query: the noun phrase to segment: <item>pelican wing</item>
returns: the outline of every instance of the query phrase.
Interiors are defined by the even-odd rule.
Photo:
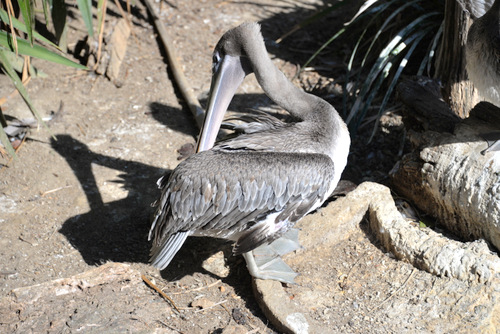
[[[149,236],[154,239],[152,251],[153,263],[157,263],[160,257],[173,257],[182,244],[178,245],[176,234],[192,233],[223,238],[238,236],[234,250],[235,254],[249,251],[263,243],[272,241],[286,231],[297,221],[309,212],[322,204],[332,189],[335,172],[333,162],[327,155],[318,154],[242,151],[205,151],[192,156],[183,162],[173,171],[168,180],[160,179],[159,184],[162,194]],[[166,249],[174,245],[173,250]]]
[[[253,110],[253,113],[245,113],[225,119],[221,127],[223,128],[232,130],[239,134],[244,133],[248,134],[255,133],[272,130],[285,127],[289,124],[265,112],[258,110]],[[222,141],[223,144],[226,141]]]

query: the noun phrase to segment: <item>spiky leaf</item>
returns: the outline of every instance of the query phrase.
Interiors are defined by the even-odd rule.
[[[47,126],[43,121],[40,115],[31,100],[21,80],[11,65],[6,54],[7,50],[0,48],[0,64],[4,71],[14,84],[16,88],[40,124],[41,124],[50,132],[49,128]]]
[[[91,0],[77,0],[77,3],[81,14],[85,24],[87,28],[88,33],[90,37],[93,37],[92,13],[91,11],[92,7]]]
[[[25,24],[14,17],[11,17],[13,27],[17,29],[26,33],[28,33],[28,30]],[[45,43],[57,48],[57,46],[49,40],[44,37],[35,31],[33,31],[33,37],[37,40],[41,42]],[[0,10],[0,20],[5,23],[9,25],[9,19],[8,14],[5,10],[1,9]]]
[[[72,67],[80,69],[86,69],[86,67],[49,50],[43,47],[36,44],[32,46],[27,41],[17,37],[18,48],[18,52],[21,54],[30,56],[46,60],[63,65]],[[10,39],[7,33],[3,31],[0,31],[0,45],[6,49],[13,51]]]
[[[65,32],[67,28],[67,9],[64,0],[52,0],[53,5],[52,6],[51,13],[54,29],[56,40],[58,44],[63,50],[67,50],[67,45],[66,36]]]
[[[33,1],[31,0],[18,0],[19,7],[24,20],[28,36],[28,40],[31,45],[33,45],[33,38],[34,18],[34,14]]]

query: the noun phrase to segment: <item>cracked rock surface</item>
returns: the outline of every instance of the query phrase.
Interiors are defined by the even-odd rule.
[[[500,259],[490,251],[484,241],[465,243],[452,240],[427,228],[423,229],[411,225],[398,213],[388,187],[366,181],[344,197],[336,200],[299,222],[300,231],[299,238],[304,248],[286,256],[285,261],[300,274],[296,279],[297,284],[284,286],[278,282],[254,280],[256,295],[267,317],[278,324],[278,328],[288,333],[312,333],[329,332],[355,333],[370,327],[370,333],[402,332],[454,332],[465,333],[473,331],[495,333],[500,327]]]

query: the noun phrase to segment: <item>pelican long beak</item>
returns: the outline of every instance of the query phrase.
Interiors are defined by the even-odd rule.
[[[219,130],[225,114],[230,103],[237,89],[242,82],[246,74],[239,57],[225,55],[217,66],[213,75],[211,85],[209,96],[208,105],[203,125],[198,140],[197,148],[196,152],[207,150],[213,147]]]

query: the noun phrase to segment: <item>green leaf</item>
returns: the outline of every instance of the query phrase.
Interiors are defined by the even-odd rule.
[[[438,30],[434,36],[432,42],[429,46],[429,48],[426,54],[426,55],[422,61],[417,73],[418,76],[422,75],[425,68],[427,65],[427,75],[430,76],[430,72],[431,62],[435,54],[437,47],[437,45],[440,40],[444,27],[444,20],[440,25],[439,29]]]
[[[50,18],[49,11],[50,11],[49,8],[50,4],[49,1],[45,0],[42,0],[42,7],[44,15],[45,24],[48,29],[49,27]]]
[[[302,67],[303,68],[307,67],[317,56],[319,54],[331,43],[345,32],[347,27],[358,20],[359,18],[369,14],[370,13],[377,10],[377,8],[374,8],[369,11],[364,10],[358,14],[357,15],[359,16],[357,16],[350,21],[327,41],[310,57]],[[296,78],[298,75],[297,73]]]
[[[17,29],[22,31],[26,33],[28,33],[28,31],[26,25],[22,22],[18,20],[14,17],[11,17],[12,21],[12,25]],[[56,45],[35,31],[33,31],[33,35],[35,39],[41,42],[46,43],[52,46],[57,48],[57,45]],[[9,22],[9,19],[8,14],[5,10],[1,9],[0,10],[0,20],[7,24],[8,26]]]
[[[52,0],[51,14],[56,40],[60,48],[65,51],[67,50],[67,10],[66,5],[63,0]]]
[[[9,140],[7,135],[4,130],[2,126],[0,126],[0,141],[6,149],[9,154],[13,157],[15,157],[15,152]]]
[[[413,5],[419,1],[421,0],[413,0],[415,1],[408,2],[399,7],[391,13],[390,14],[379,29],[378,30],[376,34],[372,39],[372,41],[365,54],[365,56],[362,61],[361,66],[364,66],[370,52],[374,46],[380,36],[385,29],[393,19],[397,18],[398,15],[405,9],[409,6]],[[382,14],[381,12],[377,12],[377,14]],[[392,4],[392,2],[389,2],[388,5]],[[388,8],[387,6],[384,10]]]
[[[0,63],[4,71],[9,77],[24,100],[37,120],[41,124],[46,128],[49,133],[51,133],[50,129],[47,126],[36,109],[29,96],[21,80],[15,71],[12,67],[6,55],[6,50],[0,47]],[[54,138],[56,137],[51,134]]]
[[[19,7],[24,20],[28,36],[28,40],[31,45],[33,45],[33,38],[34,18],[34,12],[33,7],[32,9],[33,4],[32,0],[18,0]]]
[[[72,67],[80,69],[87,69],[86,67],[51,51],[43,47],[36,44],[32,46],[24,39],[16,38],[18,45],[18,52],[21,54],[30,56],[46,60],[63,65]],[[9,50],[13,51],[10,39],[8,35],[5,31],[0,31],[0,45]]]
[[[20,56],[9,50],[6,50],[6,56],[8,60],[8,61],[16,72],[20,73],[22,72],[25,65],[25,61],[24,56]],[[36,68],[31,64],[30,63],[28,69],[30,76],[34,77],[48,77],[46,76],[48,75],[41,71]]]
[[[318,54],[322,52],[323,48],[324,49],[336,39],[345,32],[346,28],[342,28],[333,36],[318,49],[306,62],[303,66],[302,68],[303,68],[307,67],[310,62],[315,59]],[[298,75],[297,73],[296,78]]]
[[[348,1],[341,1],[334,4],[323,9],[309,17],[292,27],[292,29],[287,32],[275,41],[277,42],[275,43],[279,43],[286,38],[295,32],[321,19],[328,14],[333,11],[339,8],[340,8],[348,3]]]
[[[366,27],[361,34],[352,52],[347,68],[347,72],[346,81],[348,81],[351,74],[355,56],[356,56],[358,49],[362,42],[364,35],[368,32],[372,30],[375,24],[381,16],[383,17],[390,14],[385,20],[381,27],[378,28],[374,37],[370,37],[371,43],[366,52],[364,57],[361,62],[360,68],[364,67],[367,60],[375,43],[384,31],[385,27],[403,10],[407,7],[421,0],[416,0],[406,3],[399,7],[391,14],[385,12],[395,3],[399,0],[392,0],[383,3],[376,7],[370,9],[370,20],[366,25]],[[354,83],[353,91],[357,91],[359,86],[361,83],[361,71],[358,71],[358,73]],[[369,8],[367,5],[361,13],[361,9],[349,23],[350,24],[357,22],[358,17]],[[348,99],[347,98],[346,94],[344,94],[344,100]],[[375,3],[373,1],[370,6]],[[368,5],[368,2],[364,3]]]
[[[91,10],[92,6],[91,1],[92,0],[77,0],[77,3],[81,14],[85,24],[87,28],[88,33],[90,37],[93,37],[92,13]]]
[[[436,222],[433,218],[426,215],[422,217],[420,217],[419,222],[419,227],[422,228],[429,228],[434,229],[436,226]]]
[[[357,116],[360,108],[365,96],[370,92],[370,88],[377,78],[379,73],[385,68],[386,64],[390,61],[391,57],[396,56],[405,48],[409,41],[401,42],[407,35],[412,33],[416,29],[420,29],[419,23],[421,23],[431,16],[438,15],[438,13],[433,12],[421,16],[416,19],[399,31],[391,40],[380,53],[376,62],[372,67],[362,88],[346,120],[347,125],[353,120],[356,115],[358,119],[362,118],[366,110],[362,112],[361,117]]]
[[[372,135],[378,126],[378,119],[384,111],[409,60],[415,61],[418,68],[417,74],[421,74],[426,69],[430,72],[431,61],[434,54],[443,29],[438,27],[442,24],[444,9],[444,0],[427,1],[423,0],[365,0],[358,12],[318,50],[314,54],[303,67],[307,66],[325,47],[342,34],[354,37],[354,46],[347,62],[347,72],[342,81],[343,85],[342,104],[344,113],[348,113],[346,120],[353,136],[357,128],[363,121],[369,109],[378,109],[378,113]],[[379,102],[378,96],[382,103],[376,107],[370,106],[375,101]]]

